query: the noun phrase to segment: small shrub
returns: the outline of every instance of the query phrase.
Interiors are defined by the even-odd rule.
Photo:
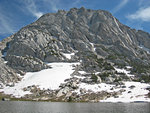
[[[115,74],[118,74],[124,76],[122,75],[127,75],[124,73],[115,71]]]
[[[122,81],[122,79],[121,78],[117,78],[113,81],[116,82]]]
[[[71,95],[68,99],[68,102],[72,102],[72,98]]]
[[[103,65],[104,69],[107,70],[114,70],[114,67],[109,63],[105,62]]]
[[[112,60],[118,59],[117,58],[117,56],[113,55],[109,55],[107,58],[107,59]]]
[[[106,77],[109,77],[110,73],[105,73],[107,72],[103,73],[102,73],[97,76],[100,76],[102,80],[105,80]]]
[[[150,98],[150,91],[148,94],[148,98]]]
[[[150,81],[150,76],[146,75],[142,75],[140,79],[142,81],[143,80],[147,83],[149,83]]]
[[[96,75],[94,74],[92,74],[91,78],[93,82],[97,82],[97,78],[98,79]]]
[[[100,58],[101,59],[97,59],[96,62],[97,62],[99,67],[102,68],[103,66],[104,59]]]

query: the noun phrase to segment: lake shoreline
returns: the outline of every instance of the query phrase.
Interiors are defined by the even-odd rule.
[[[78,102],[74,101],[63,101],[49,100],[33,100],[29,99],[17,98],[2,98],[0,101],[0,102],[3,101],[15,101],[28,102],[50,102],[54,103],[52,102],[65,103],[150,103],[150,101],[135,101],[129,102],[131,101],[127,102],[120,101],[116,102],[106,102],[102,100],[98,101],[100,102],[88,101],[82,101]]]

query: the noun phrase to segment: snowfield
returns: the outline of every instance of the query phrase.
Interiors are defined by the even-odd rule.
[[[47,69],[45,69],[38,72],[29,72],[25,74],[22,80],[18,83],[16,83],[14,87],[4,87],[4,89],[0,89],[0,92],[4,91],[3,92],[6,94],[11,94],[16,97],[20,97],[26,95],[24,94],[29,94],[31,93],[27,91],[23,91],[23,88],[30,86],[35,85],[39,86],[40,89],[50,89],[55,90],[53,89],[58,89],[60,84],[65,82],[64,81],[64,80],[69,78],[71,77],[70,74],[72,74],[74,70],[72,69],[74,68],[73,65],[79,65],[79,63],[50,63],[47,65],[49,65],[53,68]]]
[[[65,82],[63,81],[73,76],[69,76],[74,72],[75,66],[80,65],[80,63],[62,63],[58,62],[60,63],[47,63],[53,68],[47,69],[45,69],[38,72],[29,72],[24,75],[22,79],[22,80],[17,83],[12,87],[8,86],[4,86],[4,88],[2,89],[0,89],[0,92],[4,92],[5,94],[9,94],[14,96],[18,98],[21,97],[25,96],[26,94],[30,94],[32,93],[28,91],[24,91],[23,89],[29,86],[38,86],[41,90],[44,89],[50,89],[52,90],[59,89],[60,84]],[[84,89],[85,93],[91,92],[95,92],[96,93],[101,91],[105,91],[109,93],[121,91],[119,90],[125,90],[119,95],[115,95],[115,97],[111,97],[107,98],[104,100],[100,100],[100,102],[138,102],[136,101],[145,102],[150,102],[150,98],[146,97],[149,92],[146,88],[150,88],[150,84],[143,83],[137,82],[124,82],[124,85],[120,85],[118,86],[110,84],[103,83],[97,84],[89,84],[81,82],[78,85],[79,88],[73,91],[73,92],[77,92],[80,96],[81,92],[80,91]],[[124,73],[128,76],[135,76],[128,73],[130,73],[131,72],[124,69],[115,68],[117,72]],[[79,79],[83,79],[86,77],[84,76],[79,76],[75,75],[74,77],[81,78]],[[78,71],[79,73],[83,74],[87,73],[84,71]],[[18,75],[18,76],[22,77],[19,75]]]
[[[112,97],[105,99],[107,100],[103,100],[100,102],[150,102],[150,98],[147,97],[146,95],[147,95],[149,91],[147,90],[146,89],[146,88],[150,88],[150,85],[148,84],[137,82],[125,82],[125,85],[123,85],[127,87],[122,89],[124,89],[124,90],[126,91],[121,94],[123,95],[118,95],[118,98]],[[117,88],[121,90],[122,88]]]
[[[87,91],[91,91],[96,93],[97,92],[103,91],[110,92],[118,92],[120,90],[124,89],[125,91],[120,95],[115,95],[119,97],[112,97],[108,98],[105,100],[100,100],[100,102],[125,102],[123,103],[130,102],[150,102],[150,97],[149,99],[146,95],[150,92],[145,88],[150,88],[150,85],[148,84],[137,82],[123,82],[126,84],[122,86],[126,87],[124,88],[115,86],[115,85],[108,84],[104,83],[98,84],[88,84],[82,83],[79,85],[79,89],[74,92],[78,92],[76,93],[80,94],[80,89],[85,89]]]

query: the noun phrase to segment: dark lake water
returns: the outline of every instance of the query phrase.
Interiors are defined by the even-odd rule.
[[[31,102],[13,101],[6,101],[2,102],[1,100],[0,105],[0,113],[150,113],[150,103],[68,103],[50,102]]]

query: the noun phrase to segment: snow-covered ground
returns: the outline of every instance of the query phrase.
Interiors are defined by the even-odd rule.
[[[79,89],[78,89],[74,92],[78,92],[76,93],[80,94],[80,89],[85,89],[87,91],[91,91],[96,93],[97,92],[104,91],[108,91],[109,93],[110,89],[115,85],[105,84],[107,83],[96,84],[92,84],[82,83],[79,85]]]
[[[53,89],[51,90],[59,89],[60,84],[65,82],[63,81],[65,80],[72,77],[73,76],[69,76],[74,72],[75,65],[80,65],[80,63],[50,63],[47,65],[49,65],[53,68],[47,69],[45,69],[38,72],[29,72],[24,75],[22,79],[22,80],[15,84],[16,85],[12,87],[8,86],[4,86],[4,88],[2,89],[0,89],[0,92],[4,92],[6,94],[10,94],[16,97],[21,97],[27,94],[31,94],[31,92],[27,91],[23,91],[23,88],[25,88],[29,86],[33,86],[33,85],[37,86],[41,89]],[[150,93],[149,92],[146,88],[150,88],[150,84],[143,83],[137,82],[124,82],[124,85],[120,86],[121,85],[118,86],[110,84],[103,83],[97,84],[89,84],[80,82],[80,84],[78,84],[78,89],[73,91],[73,92],[77,92],[80,96],[81,92],[80,91],[84,89],[85,93],[87,93],[91,91],[96,93],[101,91],[105,91],[110,93],[115,92],[117,92],[123,89],[124,91],[122,94],[99,101],[101,102],[132,102],[139,101],[150,102],[150,98],[147,98],[146,94]],[[115,68],[117,72],[122,73],[124,73],[129,76],[134,76],[129,74],[131,72],[124,69]],[[75,75],[74,77],[81,78],[79,79],[83,79],[86,77],[84,76],[79,76]],[[83,71],[79,71],[79,73],[84,74],[86,74],[87,73]],[[22,77],[19,75],[18,75],[18,76]]]
[[[117,86],[109,84],[104,83],[98,84],[91,84],[81,83],[79,86],[79,90],[78,88],[75,92],[79,93],[78,94],[82,93],[80,91],[80,89],[83,89],[89,92],[90,91],[94,92],[97,93],[95,92],[105,91],[110,93],[113,92],[117,92],[121,90],[125,90],[124,91],[121,95],[116,95],[116,97],[112,97],[108,98],[105,100],[100,100],[100,102],[150,102],[150,98],[147,97],[147,93],[148,95],[149,91],[145,89],[147,88],[150,88],[150,84],[143,83],[137,82],[124,82],[125,84],[123,89],[121,86]]]
[[[148,94],[149,91],[145,89],[150,87],[150,84],[148,84],[137,82],[125,82],[125,84],[126,88],[117,88],[121,90],[122,89],[123,89],[126,91],[121,94],[123,95],[118,95],[118,98],[112,97],[105,99],[107,100],[103,100],[100,102],[139,102],[137,101],[144,102],[150,102],[150,98],[149,98],[145,95]],[[136,87],[133,87],[134,86]]]
[[[24,94],[29,94],[31,93],[27,91],[23,91],[23,88],[30,86],[35,85],[39,86],[39,88],[44,89],[50,89],[55,90],[53,89],[58,89],[60,84],[64,82],[64,80],[71,77],[70,74],[72,74],[74,70],[72,69],[74,68],[73,65],[77,65],[80,63],[50,63],[47,65],[49,65],[53,68],[49,69],[45,69],[38,72],[29,72],[25,74],[23,78],[20,82],[16,83],[14,87],[11,87],[7,86],[3,88],[5,89],[0,89],[0,92],[4,91],[3,92],[6,94],[11,94],[15,96],[16,97],[20,97],[26,95]]]

